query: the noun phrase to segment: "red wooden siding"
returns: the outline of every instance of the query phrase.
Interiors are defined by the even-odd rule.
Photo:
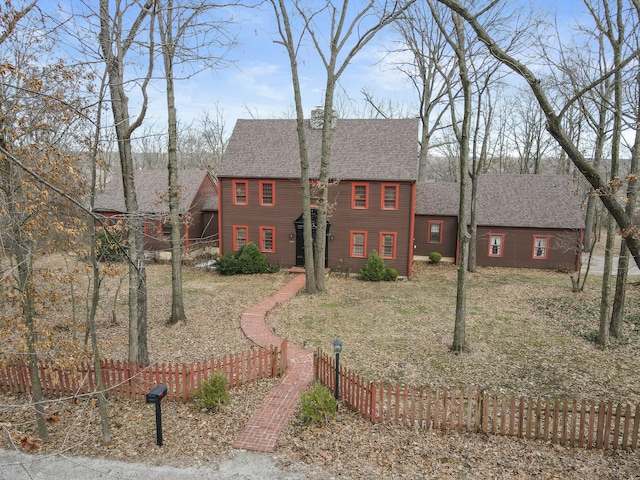
[[[415,243],[414,256],[427,257],[433,252],[438,252],[444,257],[450,258],[455,260],[456,256],[457,234],[457,218],[444,216],[427,216],[417,215],[415,221],[415,226],[414,245]],[[441,235],[442,243],[429,243],[429,221],[437,221],[442,222]]]
[[[353,259],[350,254],[350,231],[355,230],[367,232],[367,254],[374,250],[380,252],[379,238],[382,232],[396,234],[395,258],[385,260],[389,266],[396,269],[401,276],[409,275],[413,216],[412,193],[413,183],[397,183],[398,196],[397,209],[382,209],[384,191],[381,182],[355,182],[367,186],[367,208],[353,208],[353,183],[344,180],[329,187],[329,202],[332,213],[329,219],[331,224],[328,245],[328,265],[332,270],[356,273],[366,261],[366,257]],[[222,254],[233,250],[232,225],[245,225],[249,227],[249,241],[261,246],[260,227],[271,227],[275,229],[274,252],[265,252],[269,259],[285,268],[295,265],[296,244],[294,222],[302,213],[301,187],[298,180],[274,180],[274,205],[260,205],[260,186],[263,179],[247,179],[249,205],[237,205],[233,203],[233,182],[241,179],[222,178],[219,185],[220,191],[221,232]]]
[[[581,231],[575,230],[520,228],[500,228],[478,227],[477,247],[477,265],[482,266],[488,266],[543,269],[555,269],[565,271],[575,271],[578,267],[578,260]],[[502,255],[498,257],[489,256],[489,235],[503,235]],[[533,254],[534,242],[534,237],[547,237],[547,258],[534,258]]]

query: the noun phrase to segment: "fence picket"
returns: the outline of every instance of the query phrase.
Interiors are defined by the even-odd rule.
[[[622,407],[619,402],[616,407],[616,413],[614,419],[613,443],[612,448],[615,451],[618,447],[620,431],[620,426]]]
[[[623,437],[622,444],[622,449],[625,450],[628,448],[628,438],[630,422],[631,412],[631,407],[628,403],[627,405],[624,417]]]
[[[431,392],[431,388],[427,386],[426,393],[426,413],[425,417],[426,427],[427,429],[431,429],[431,398],[432,400]]]
[[[605,406],[604,402],[600,402],[599,407],[598,416],[598,420],[596,433],[596,449],[602,449],[603,443],[604,431],[603,431],[605,419]]]
[[[444,432],[447,430],[449,402],[448,403],[449,397],[449,392],[446,386],[443,390],[442,399],[443,397],[442,406],[442,418],[441,420],[442,424],[441,428]]]
[[[567,434],[567,430],[568,408],[568,399],[565,397],[563,404],[562,415],[561,432],[561,436],[560,443],[562,447],[566,446]]]
[[[473,389],[468,389],[467,400],[467,411],[466,430],[467,432],[471,432],[471,428],[473,417],[472,419],[473,403],[473,399],[472,392],[473,394]]]
[[[607,402],[605,409],[606,409],[605,414],[605,422],[603,442],[603,447],[605,450],[609,448],[610,438],[610,434],[611,422],[613,406],[611,402]]]
[[[638,436],[640,424],[640,402],[636,407],[634,420],[634,424],[632,438],[632,442],[631,446],[632,450],[636,450],[638,445]]]
[[[575,433],[577,422],[578,413],[577,412],[577,400],[574,398],[572,406],[572,413],[570,427],[571,428],[569,438],[569,443],[570,441],[569,447],[573,448],[575,445]]]
[[[466,392],[463,386],[460,390],[460,397],[458,413],[458,431],[462,432],[463,431],[464,421],[464,414],[465,396]]]

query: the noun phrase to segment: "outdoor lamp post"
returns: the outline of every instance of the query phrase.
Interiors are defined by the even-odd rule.
[[[336,410],[338,409],[339,391],[339,359],[342,349],[343,341],[337,339],[332,342],[333,348],[335,355],[335,392],[336,406]]]

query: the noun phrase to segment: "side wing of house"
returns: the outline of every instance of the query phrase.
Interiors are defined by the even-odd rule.
[[[518,228],[482,226],[478,228],[477,253],[478,265],[502,267],[544,269],[550,269],[562,271],[574,271],[579,269],[580,250],[582,235],[582,231],[578,229],[546,228]]]
[[[212,177],[204,170],[184,170],[179,172],[179,190],[180,204],[179,209],[182,223],[181,234],[183,246],[188,249],[198,245],[205,239],[214,238],[217,231],[217,222],[214,215],[217,210],[217,193]],[[136,172],[135,183],[140,212],[144,215],[144,241],[145,249],[153,251],[165,251],[170,249],[170,224],[168,220],[169,212],[167,200],[167,170],[142,170]],[[115,176],[106,186],[104,191],[96,197],[96,212],[102,213],[113,224],[113,219],[120,218],[126,221],[126,210],[120,177]]]
[[[486,175],[480,176],[477,205],[478,225],[477,229],[476,258],[477,266],[547,269],[573,271],[579,268],[584,223],[579,202],[574,193],[570,177],[554,175]],[[418,259],[426,259],[431,252],[436,251],[445,257],[457,259],[457,212],[459,200],[459,183],[425,183],[419,185],[416,205],[415,254]]]
[[[479,177],[478,210],[477,265],[482,266],[505,266],[519,268],[552,269],[571,271],[579,269],[584,225],[579,201],[576,195],[570,177],[561,175],[487,175]]]
[[[437,252],[446,260],[455,262],[457,257],[459,184],[450,182],[444,183],[425,182],[417,185],[416,216],[415,224],[414,251],[417,260],[427,260],[430,253]]]
[[[195,248],[218,247],[218,196],[217,187],[211,175],[207,172],[203,172],[200,176],[195,177],[192,181],[198,186],[187,209],[187,213],[184,217],[185,225],[183,235],[184,241],[187,248]]]

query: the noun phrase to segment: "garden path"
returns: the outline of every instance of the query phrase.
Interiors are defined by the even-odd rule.
[[[273,452],[275,448],[280,433],[293,414],[298,403],[301,391],[313,381],[313,355],[298,345],[288,344],[288,365],[280,384],[271,389],[258,410],[250,420],[233,444],[232,448],[264,452]],[[247,309],[242,315],[240,320],[241,328],[247,337],[261,347],[280,346],[283,340],[266,325],[266,314],[278,305],[294,297],[305,287],[306,279],[304,274],[296,274],[294,278],[272,296]]]

